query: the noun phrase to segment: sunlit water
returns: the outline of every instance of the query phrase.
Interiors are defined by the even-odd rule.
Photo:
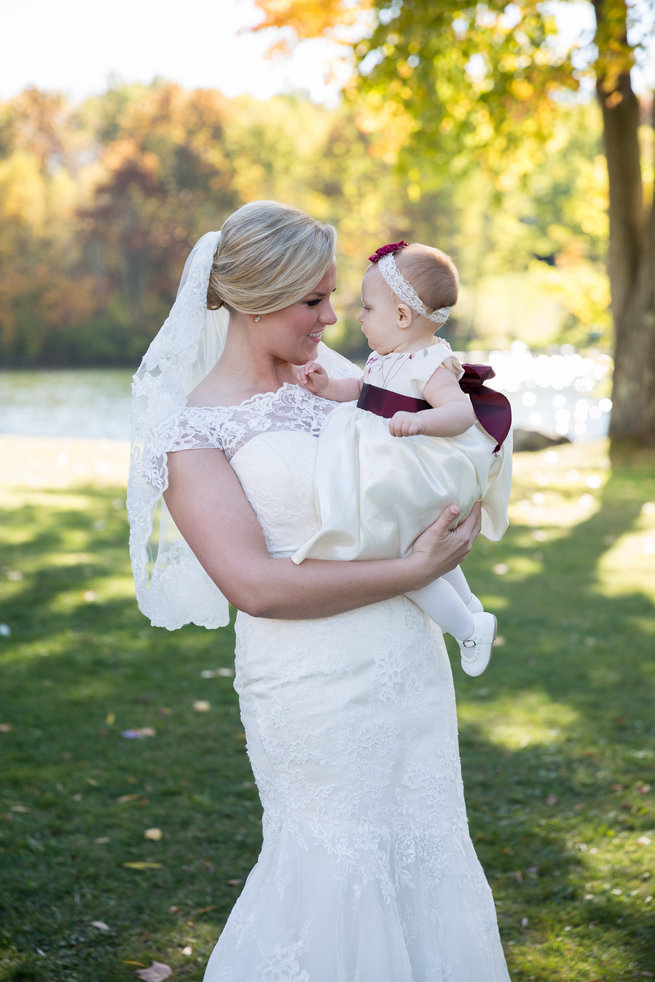
[[[514,426],[564,436],[574,440],[591,440],[606,436],[611,406],[610,398],[611,358],[600,353],[579,354],[567,347],[551,355],[535,355],[518,342],[505,351],[483,353],[468,351],[465,361],[491,363],[496,373],[493,386],[506,393],[512,403]],[[130,371],[121,369],[76,370],[0,371],[0,434],[120,440],[130,439]]]

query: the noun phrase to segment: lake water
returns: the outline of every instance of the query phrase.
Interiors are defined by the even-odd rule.
[[[493,386],[506,393],[512,403],[514,426],[560,434],[574,440],[599,439],[607,434],[610,408],[611,358],[601,353],[578,353],[566,346],[549,355],[531,353],[523,344],[515,343],[507,351],[486,353],[468,351],[465,361],[491,363],[496,373]],[[128,440],[130,433],[130,369],[76,369],[68,370],[0,371],[0,433],[16,435]]]

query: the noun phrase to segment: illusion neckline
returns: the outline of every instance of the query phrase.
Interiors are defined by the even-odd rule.
[[[316,399],[322,398],[299,384],[300,383],[283,382],[277,390],[271,390],[254,394],[241,402],[227,405],[220,404],[195,406],[196,405],[185,405],[185,411],[193,410],[198,411],[237,410],[259,400],[269,399],[273,399],[281,394],[284,390],[291,389],[298,390]]]

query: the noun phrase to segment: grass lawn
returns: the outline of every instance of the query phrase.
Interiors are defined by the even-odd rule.
[[[248,765],[232,681],[232,633],[190,628],[172,633],[150,628],[135,606],[127,555],[121,462],[79,443],[64,458],[45,443],[28,467],[6,471],[0,495],[2,514],[0,565],[0,772],[0,981],[10,982],[123,982],[154,961],[170,965],[176,978],[201,982],[205,961],[258,853],[261,813]],[[517,456],[510,531],[499,545],[481,540],[466,565],[473,587],[499,618],[501,639],[490,670],[479,680],[464,677],[449,640],[458,695],[462,758],[472,836],[494,892],[513,982],[587,982],[655,978],[655,839],[653,799],[655,791],[655,453],[610,464],[604,442]],[[16,440],[12,450],[34,454],[35,443]]]

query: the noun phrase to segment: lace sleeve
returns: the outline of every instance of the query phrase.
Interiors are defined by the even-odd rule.
[[[224,449],[221,434],[220,420],[221,414],[218,408],[212,414],[208,414],[207,409],[199,407],[187,407],[171,421],[166,449],[167,452],[192,449]]]

